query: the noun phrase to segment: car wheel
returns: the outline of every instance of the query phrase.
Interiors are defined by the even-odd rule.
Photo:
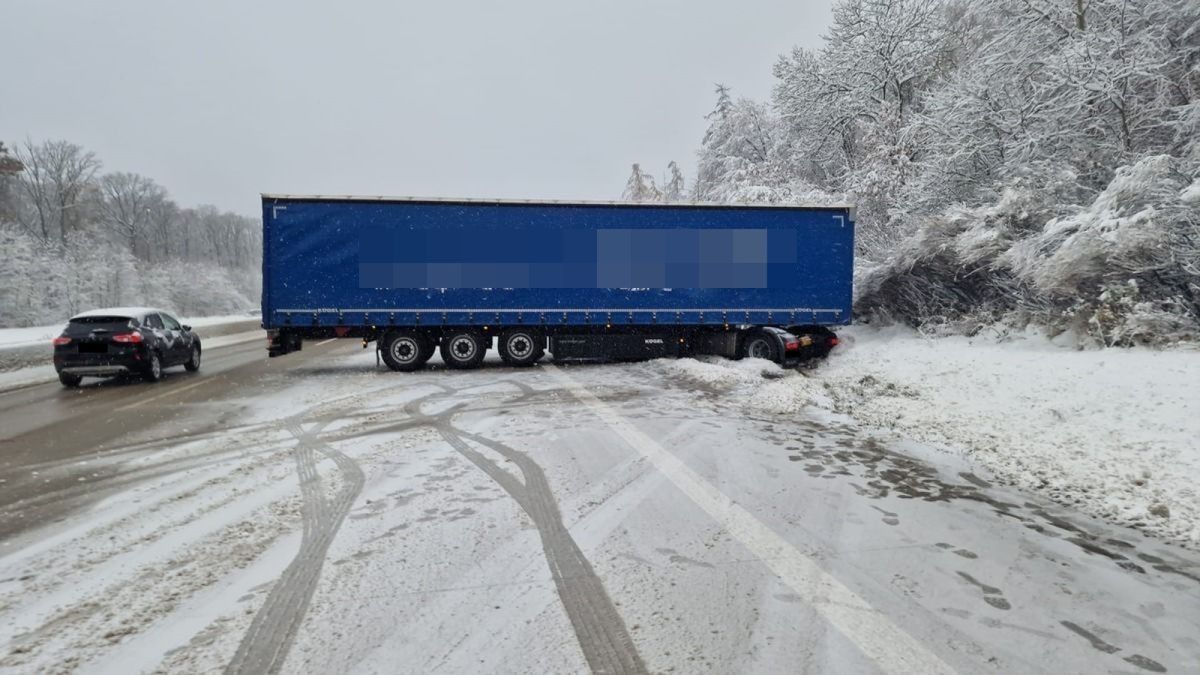
[[[779,349],[775,340],[769,335],[763,332],[755,332],[748,335],[743,341],[738,355],[743,358],[759,358],[779,362]]]
[[[523,367],[535,364],[544,354],[544,338],[532,331],[519,329],[503,332],[499,339],[499,353],[504,362],[511,366]]]
[[[197,344],[192,347],[191,355],[189,359],[184,365],[185,369],[189,372],[195,372],[199,370],[201,361],[201,349]]]
[[[409,331],[400,331],[387,334],[384,339],[381,351],[383,360],[388,367],[394,371],[409,372],[419,369],[424,363],[423,356],[426,352],[424,335]]]
[[[477,368],[482,362],[487,349],[486,342],[482,336],[473,332],[459,332],[447,334],[443,339],[440,348],[440,354],[447,367],[459,369]]]
[[[159,354],[152,350],[149,354],[149,361],[143,375],[144,379],[149,382],[158,382],[162,377],[162,363]]]
[[[65,373],[59,373],[58,377],[63,386],[69,388],[75,388],[80,386],[82,380],[81,376]]]

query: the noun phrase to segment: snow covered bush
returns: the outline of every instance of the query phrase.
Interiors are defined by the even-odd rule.
[[[1109,185],[1086,206],[1063,206],[1061,201],[1073,191],[1067,184],[1043,193],[1023,186],[1006,190],[997,204],[972,209],[957,207],[929,219],[885,262],[865,269],[858,280],[858,311],[869,318],[897,320],[928,328],[949,326],[969,334],[998,321],[1018,328],[1034,322],[1058,332],[1072,330],[1098,344],[1109,346],[1170,342],[1200,337],[1200,202],[1188,199],[1192,179],[1177,160],[1161,154],[1119,169]]]

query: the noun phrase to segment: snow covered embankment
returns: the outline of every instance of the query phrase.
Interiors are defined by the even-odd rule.
[[[1038,337],[1003,343],[977,338],[924,338],[910,331],[854,328],[842,332],[843,344],[815,370],[762,383],[763,361],[660,362],[665,370],[698,387],[746,393],[749,409],[780,413],[795,412],[808,405],[850,415],[865,426],[889,430],[969,458],[990,470],[999,480],[1037,492],[1092,515],[1193,547],[1200,547],[1200,351],[1132,349],[1077,351]]]

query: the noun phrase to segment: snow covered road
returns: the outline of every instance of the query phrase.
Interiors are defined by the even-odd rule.
[[[495,363],[479,371],[396,374],[376,369],[373,354],[336,341],[268,362],[257,342],[213,351],[198,377],[172,373],[160,386],[113,383],[71,392],[45,385],[0,396],[0,672],[413,672],[1195,672],[1200,653],[1200,555],[997,485],[977,466],[918,443],[861,428],[850,418],[811,408],[785,413],[776,379],[766,379],[755,402],[737,393],[738,379],[699,378],[676,362],[512,370]],[[776,378],[779,370],[743,362],[737,377]]]

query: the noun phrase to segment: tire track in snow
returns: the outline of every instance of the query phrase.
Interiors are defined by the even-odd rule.
[[[294,456],[300,481],[303,500],[302,515],[303,529],[300,550],[272,588],[264,603],[253,619],[225,673],[229,675],[276,673],[281,669],[305,615],[318,581],[330,544],[364,485],[365,475],[354,460],[320,440],[318,435],[333,419],[327,419],[306,432],[297,416],[287,422],[284,426],[297,440]],[[332,503],[327,497],[317,468],[318,454],[333,460],[342,476],[343,483]]]
[[[421,404],[433,397],[427,397],[410,403],[404,407],[412,420],[424,422],[435,428],[447,443],[483,471],[505,490],[533,521],[538,531],[546,560],[560,598],[589,667],[593,673],[647,673],[646,668],[621,617],[594,569],[564,524],[556,499],[543,470],[528,455],[500,442],[455,427],[450,420],[462,410],[462,405],[455,405],[439,413],[428,415],[421,412]],[[520,469],[524,482],[469,445],[467,440],[486,447],[512,462]],[[510,381],[522,394],[510,402],[515,405],[540,393],[526,384]],[[448,395],[456,392],[448,387],[443,387]]]
[[[559,367],[550,365],[545,369],[611,429],[628,446],[646,459],[682,493],[760,560],[785,584],[851,642],[884,673],[921,673],[951,675],[956,671],[925,645],[820,566],[814,558],[799,550],[652,438],[647,435]]]

